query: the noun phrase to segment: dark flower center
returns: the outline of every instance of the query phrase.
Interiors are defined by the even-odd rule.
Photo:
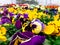
[[[30,27],[30,23],[29,25],[25,27],[25,30],[30,31],[32,31],[32,28]]]
[[[39,7],[38,10],[41,10]]]
[[[23,25],[24,21],[24,18],[20,18],[20,20],[22,23]]]
[[[29,7],[25,7],[26,11],[28,8]]]
[[[36,28],[36,25],[34,23],[32,26],[32,29]]]

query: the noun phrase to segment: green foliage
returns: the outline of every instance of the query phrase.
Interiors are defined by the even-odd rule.
[[[59,37],[57,36],[47,36],[45,40],[44,45],[60,45],[60,35]]]
[[[45,39],[45,41],[43,45],[51,45],[51,42],[47,39]]]
[[[47,23],[54,20],[53,16],[52,15],[49,19],[48,16],[45,16],[44,18],[43,14],[40,19],[42,23],[43,21],[44,24],[48,24]]]
[[[6,25],[2,25],[5,27],[6,27],[7,31],[7,35],[6,33],[7,38],[9,38],[15,33],[18,31],[19,31],[21,30],[17,30],[15,26],[16,25],[10,24],[6,26]]]
[[[8,41],[4,42],[0,41],[0,45],[9,45],[10,41]]]

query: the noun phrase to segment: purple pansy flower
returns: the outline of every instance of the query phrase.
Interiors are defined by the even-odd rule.
[[[7,16],[6,18],[5,16],[1,18],[1,20],[2,24],[7,23],[11,23],[11,21]]]
[[[35,35],[34,34],[30,32],[26,32],[22,33],[20,32],[18,32],[14,34],[10,43],[10,45],[14,45],[15,42],[17,45],[39,45],[42,44],[45,40],[45,36]],[[17,42],[15,41],[19,39],[21,41],[19,42],[20,41]],[[32,36],[30,38],[29,34],[30,35]],[[27,35],[28,33],[29,35]],[[19,43],[20,44],[18,44],[18,43]]]
[[[4,13],[8,14],[8,12],[7,8],[4,8]]]
[[[34,35],[32,32],[28,31],[24,32],[21,32],[30,38],[31,37]]]
[[[29,40],[25,42],[20,44],[21,45],[39,45],[43,44],[43,43],[45,40],[45,36],[40,36],[36,35],[34,36]]]
[[[24,14],[24,18],[28,18],[28,14]]]
[[[4,16],[8,15],[7,14],[3,12],[2,15]]]
[[[22,27],[22,22],[19,20],[17,20],[15,24],[16,28],[19,29]]]
[[[21,41],[21,39],[24,40],[31,38],[33,35],[33,33],[31,32],[26,32],[20,33],[22,32],[18,32],[14,34],[10,43],[10,45],[13,45],[16,39],[19,38]],[[28,34],[29,34],[29,35],[28,36]]]
[[[9,12],[10,17],[13,17],[15,15],[11,12]]]
[[[7,8],[4,8],[3,13],[0,13],[4,16],[7,16],[8,12]]]

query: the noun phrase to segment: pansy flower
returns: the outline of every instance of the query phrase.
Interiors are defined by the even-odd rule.
[[[15,9],[13,13],[16,14],[19,12]]]
[[[41,36],[35,35],[37,36],[34,36],[30,39],[25,42],[20,44],[21,45],[42,45],[45,39],[45,36]]]
[[[48,23],[49,24],[45,26],[44,31],[45,34],[50,34],[55,35],[59,33],[60,31],[59,27],[60,29],[60,21],[52,21]]]
[[[4,8],[3,12],[0,13],[4,16],[7,16],[8,15],[8,11],[7,8]]]
[[[59,20],[60,15],[59,14],[52,17],[54,17],[54,20]]]
[[[45,40],[45,36],[43,36],[33,35],[33,33],[28,31],[29,32],[22,32],[24,33],[18,32],[14,34],[10,43],[10,45],[39,45],[43,44],[44,40]]]
[[[46,26],[45,26],[44,30],[43,30],[45,34],[49,34],[48,35],[53,33],[55,28],[54,29],[54,25],[48,25]]]
[[[14,12],[14,8],[13,7],[9,7],[8,10],[8,12]]]
[[[12,37],[12,41],[11,39],[10,45],[13,45],[17,39],[22,40],[20,42],[28,39],[33,36],[33,33],[31,32],[24,32],[20,33],[22,32],[19,32],[15,33]],[[17,42],[15,43],[18,45]]]
[[[7,40],[6,36],[5,36],[7,31],[5,27],[0,27],[0,41],[6,41]]]
[[[44,25],[39,19],[35,19],[27,26],[26,26],[25,30],[29,31],[29,30],[36,34],[38,34],[43,30],[44,26]]]
[[[33,33],[38,34],[43,30],[44,26],[44,25],[39,19],[35,19],[37,20],[34,20],[31,22],[32,30]]]
[[[19,20],[17,20],[15,24],[16,28],[19,29],[22,27],[22,22]]]
[[[11,12],[9,12],[9,16],[12,17],[15,15]]]
[[[4,8],[4,13],[8,14],[8,12],[7,8]]]
[[[28,14],[24,14],[24,18],[28,18]]]
[[[27,21],[28,19],[28,14],[18,14],[16,18],[18,20],[19,18],[22,23],[23,23]]]
[[[6,23],[10,23],[11,25],[11,20],[7,17],[5,16],[1,18],[1,20],[2,24]]]

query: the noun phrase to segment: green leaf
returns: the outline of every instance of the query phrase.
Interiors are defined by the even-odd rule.
[[[43,45],[51,45],[51,42],[47,39],[45,39],[45,41]]]

